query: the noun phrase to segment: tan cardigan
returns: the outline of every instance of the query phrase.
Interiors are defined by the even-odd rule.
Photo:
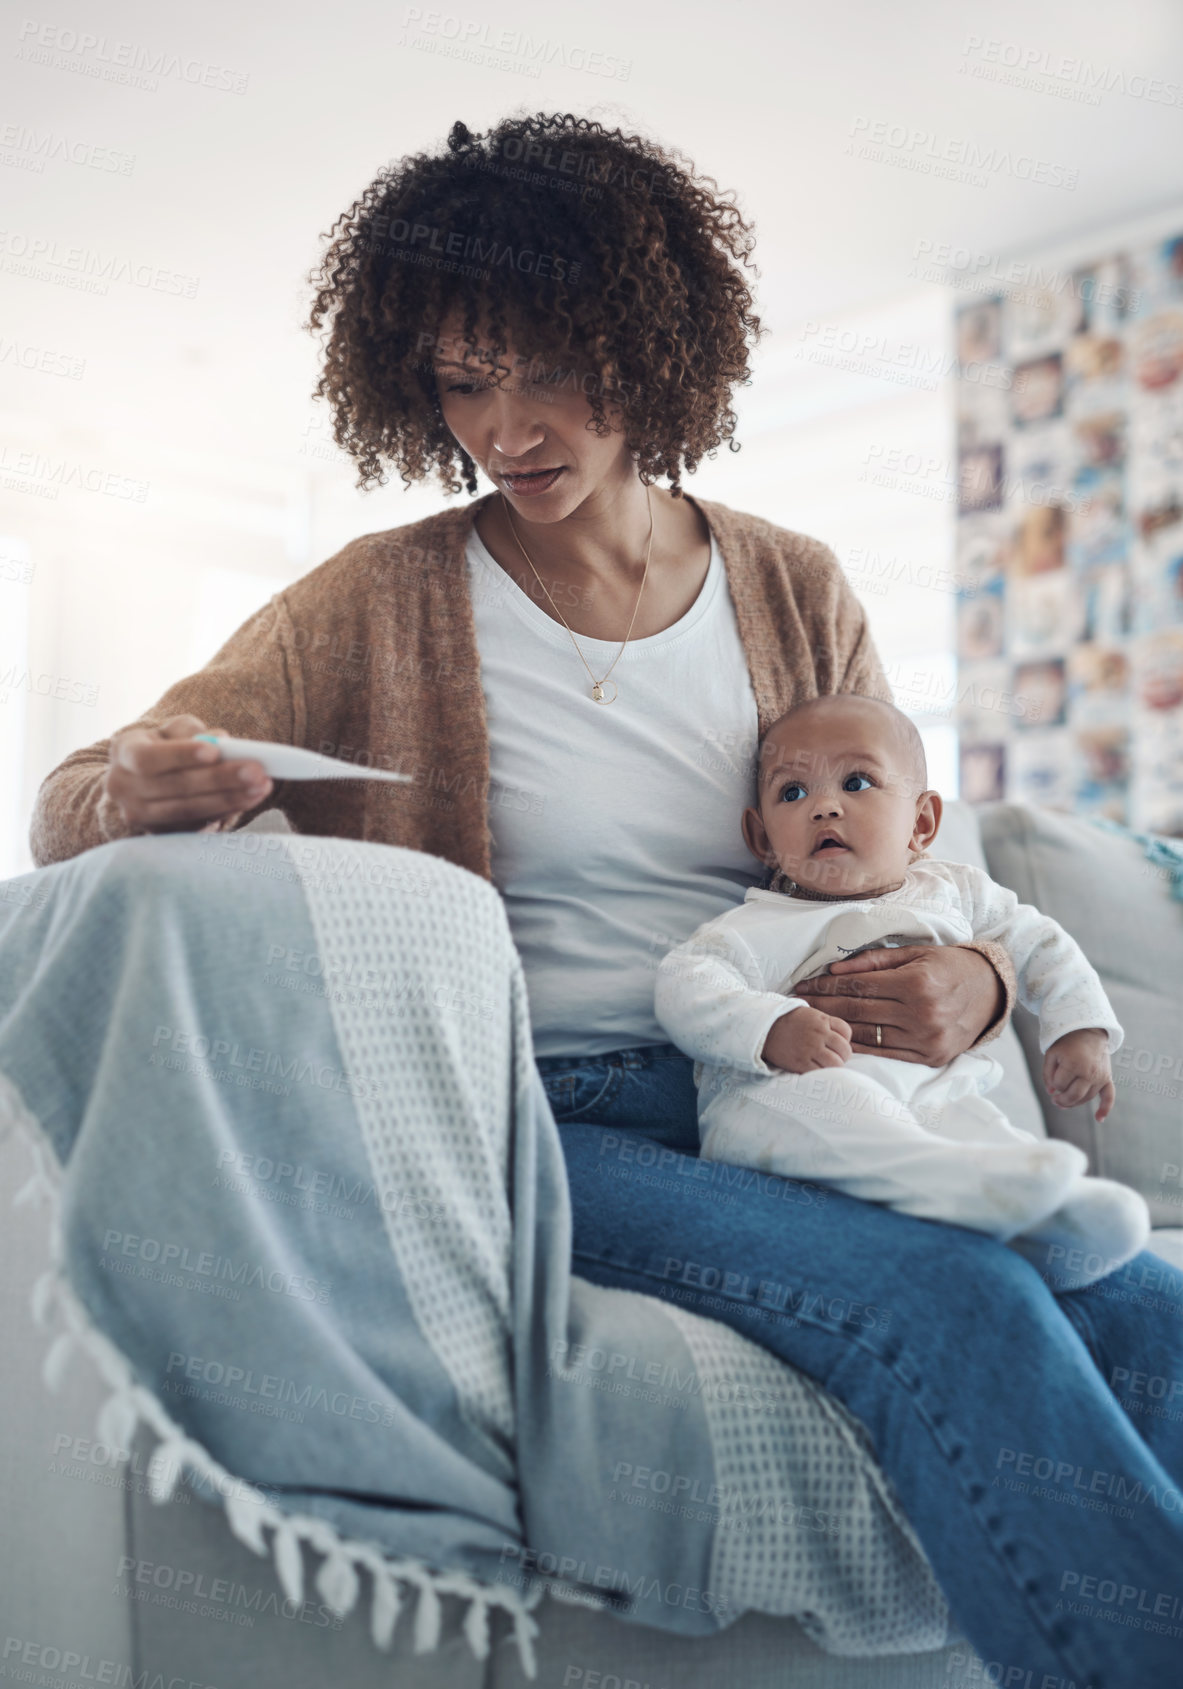
[[[295,744],[337,757],[413,774],[414,785],[277,781],[265,802],[222,823],[223,828],[239,827],[265,808],[280,808],[298,833],[370,840],[427,851],[491,880],[488,734],[465,552],[473,520],[491,495],[409,525],[356,538],[253,614],[202,670],[175,683],[133,726],[153,726],[184,712],[237,736]],[[862,611],[833,553],[820,542],[711,501],[694,498],[718,543],[752,680],[761,734],[796,700],[844,690],[892,699]],[[70,754],[43,782],[35,805],[30,838],[34,861],[43,866],[128,834],[129,828],[103,792],[109,739]],[[1015,970],[1002,946],[983,940],[972,945],[992,962],[1006,989],[1006,1011],[978,1042],[996,1038],[1014,1006]]]

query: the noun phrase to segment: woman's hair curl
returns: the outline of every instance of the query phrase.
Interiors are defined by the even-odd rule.
[[[336,442],[359,466],[358,488],[385,483],[384,459],[408,486],[435,471],[446,491],[477,493],[476,467],[443,420],[431,361],[443,321],[458,308],[471,346],[480,324],[489,338],[478,354],[498,364],[510,343],[544,364],[545,378],[559,384],[576,372],[598,434],[608,432],[608,406],[646,483],[665,476],[680,497],[680,476],[725,441],[736,451],[731,392],[749,381],[748,348],[762,332],[745,275],[754,243],[752,227],[712,179],[697,176],[688,160],[650,141],[571,114],[510,117],[480,136],[456,121],[443,152],[413,154],[384,169],[333,227],[318,270],[308,330],[326,329],[324,369],[314,393],[331,404]]]

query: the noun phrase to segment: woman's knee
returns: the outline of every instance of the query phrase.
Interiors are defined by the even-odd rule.
[[[298,888],[298,876],[278,847],[289,841],[287,835],[177,834],[139,835],[112,842],[87,855],[96,859],[104,891],[119,897],[130,907],[192,908],[210,922],[216,922],[219,908],[235,888],[248,893],[235,899],[235,921],[283,897],[283,887]],[[256,848],[246,851],[241,847],[248,836]]]
[[[179,891],[196,885],[208,876],[213,865],[201,848],[212,841],[206,836],[180,833],[136,835],[104,844],[80,859],[96,871],[105,888],[137,901],[171,898]]]
[[[920,1224],[944,1235],[944,1245],[933,1250],[931,1265],[945,1308],[955,1308],[963,1320],[1007,1325],[1008,1329],[1045,1327],[1057,1312],[1055,1298],[1036,1270],[1021,1255],[990,1235],[965,1228],[921,1220]]]
[[[257,962],[260,968],[283,967],[289,954],[305,957],[318,949],[301,873],[283,847],[293,843],[291,835],[177,834],[137,836],[113,842],[92,853],[94,878],[87,889],[118,911],[128,933],[135,932],[138,942],[182,943],[191,960],[199,955],[214,957],[223,971],[238,971]]]

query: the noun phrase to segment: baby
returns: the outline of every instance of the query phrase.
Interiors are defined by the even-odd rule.
[[[1020,1002],[1038,1014],[1045,1086],[1061,1107],[1101,1098],[1095,1118],[1103,1121],[1115,1098],[1109,1059],[1124,1037],[1096,973],[1070,934],[974,866],[931,859],[926,853],[939,828],[943,800],[928,784],[924,751],[914,725],[893,705],[856,694],[832,694],[797,705],[775,723],[760,746],[757,807],[745,810],[741,827],[750,851],[773,871],[768,889],[750,888],[742,905],[702,925],[663,959],[656,985],[655,1014],[674,1042],[695,1061],[701,1155],[812,1181],[913,1215],[989,1233],[1027,1257],[1056,1290],[1078,1288],[1116,1270],[1144,1247],[1151,1227],[1144,1198],[1125,1185],[1089,1176],[1084,1152],[1065,1141],[1039,1139],[1012,1125],[987,1095],[1003,1076],[996,1059],[967,1051],[941,1068],[883,1055],[852,1054],[850,1025],[793,996],[793,987],[828,971],[830,963],[870,947],[997,939],[1014,959]],[[1060,1264],[1071,1258],[1086,1264],[1070,1273]]]

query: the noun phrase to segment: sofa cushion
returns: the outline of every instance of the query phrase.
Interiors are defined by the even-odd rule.
[[[1075,938],[1100,976],[1126,1036],[1112,1060],[1117,1099],[1109,1117],[1099,1125],[1094,1118],[1096,1102],[1061,1111],[1039,1090],[1048,1132],[1077,1144],[1088,1154],[1091,1171],[1133,1186],[1147,1199],[1155,1226],[1179,1227],[1183,1219],[1183,904],[1173,898],[1167,873],[1147,861],[1135,837],[1094,825],[1086,818],[1018,803],[995,802],[976,806],[989,872],[1019,897],[1054,918]],[[1037,1018],[1017,1006],[1013,1021],[1037,1073],[1041,1062]]]
[[[1014,1028],[1013,1020],[998,1038],[984,1046],[981,1053],[999,1061],[1003,1069],[1003,1078],[990,1097],[1015,1126],[1041,1138],[1047,1135],[1044,1118],[1032,1080],[1027,1057]],[[951,800],[944,803],[940,829],[928,852],[931,857],[944,861],[965,862],[989,872],[983,849],[976,808],[963,800]]]
[[[525,1677],[515,1648],[500,1637],[506,1628],[499,1616],[494,1618],[488,1689],[548,1689],[569,1683],[577,1689],[725,1689],[898,1689],[956,1689],[973,1684],[984,1688],[999,1680],[988,1675],[988,1667],[966,1642],[930,1652],[858,1657],[823,1652],[793,1620],[749,1612],[717,1635],[691,1639],[621,1621],[611,1614],[562,1605],[548,1597],[535,1612],[541,1631],[536,1643],[539,1669],[536,1679]]]
[[[1183,1276],[1183,1228],[1169,1227],[1171,1228],[1155,1228],[1152,1232],[1147,1248],[1170,1264],[1179,1275]]]

